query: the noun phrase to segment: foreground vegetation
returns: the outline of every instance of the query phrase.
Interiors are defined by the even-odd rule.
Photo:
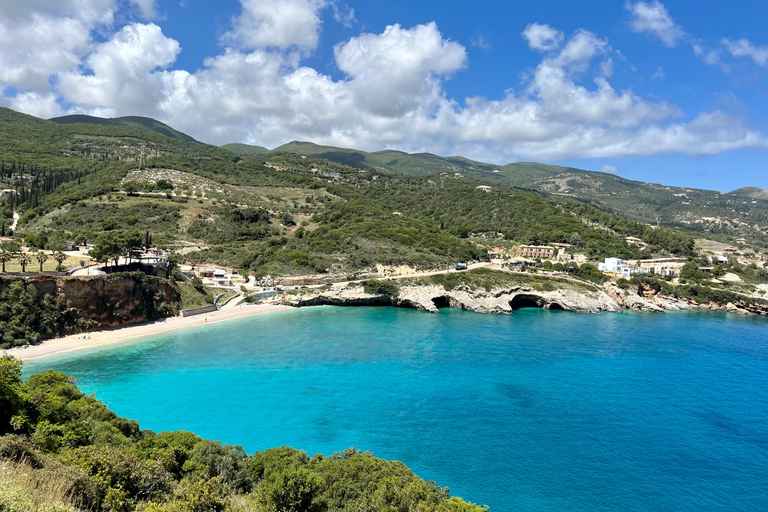
[[[248,454],[240,447],[207,440],[185,431],[156,433],[141,429],[136,421],[119,417],[94,397],[85,395],[77,389],[72,378],[54,371],[32,375],[26,383],[21,381],[21,362],[5,355],[0,361],[0,509],[11,512],[73,512],[77,511],[146,512],[283,512],[368,511],[481,512],[483,508],[449,496],[448,489],[418,478],[402,463],[379,459],[353,448],[325,457],[283,447]]]

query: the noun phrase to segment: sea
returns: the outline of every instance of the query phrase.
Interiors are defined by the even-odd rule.
[[[51,368],[75,376],[82,391],[92,393],[120,415],[139,420],[142,428],[154,430],[189,430],[205,438],[243,446],[249,452],[285,445],[326,456],[353,446],[383,458],[402,461],[419,476],[450,488],[450,493],[498,512],[696,511],[768,511],[768,319],[710,312],[587,314],[524,308],[511,315],[489,315],[446,309],[437,314],[394,308],[313,307],[250,317],[111,346],[26,362],[25,375]]]

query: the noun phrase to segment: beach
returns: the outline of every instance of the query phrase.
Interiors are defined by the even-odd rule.
[[[34,360],[53,355],[103,346],[127,342],[154,335],[251,316],[293,309],[289,306],[267,304],[263,305],[244,304],[237,307],[189,317],[178,316],[165,319],[122,327],[118,327],[46,340],[39,345],[35,345],[12,348],[4,352],[24,361]]]

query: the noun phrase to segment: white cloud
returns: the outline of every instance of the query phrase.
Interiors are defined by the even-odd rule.
[[[483,35],[479,34],[476,36],[471,38],[471,45],[484,51],[488,51],[492,48],[491,44]]]
[[[77,66],[91,48],[91,32],[94,28],[112,23],[115,10],[115,0],[5,0],[0,11],[0,91],[8,86],[24,89],[44,90],[48,88],[49,77],[53,74]]]
[[[45,119],[60,116],[65,114],[64,109],[57,103],[57,95],[53,93],[48,93],[42,94],[35,92],[24,92],[18,94],[9,100],[10,108]]]
[[[661,80],[665,79],[666,77],[662,66],[657,66],[657,68],[655,72],[651,77],[652,79]]]
[[[67,101],[81,106],[106,108],[131,105],[136,110],[149,111],[160,102],[163,96],[160,77],[155,71],[159,68],[164,68],[173,63],[180,50],[180,46],[178,42],[163,35],[160,27],[154,24],[139,24],[135,23],[124,27],[108,41],[99,45],[96,49],[85,61],[85,67],[93,72],[87,74],[80,71],[65,72],[59,75],[58,90]]]
[[[616,174],[620,171],[618,167],[609,164],[605,164],[601,166],[599,170],[604,173]]]
[[[328,5],[327,0],[241,0],[242,14],[233,20],[233,30],[225,34],[223,41],[245,50],[264,48],[275,48],[286,49],[294,47],[307,51],[313,49],[318,45],[321,20],[319,11]]]
[[[434,22],[426,25],[419,25],[411,29],[404,29],[398,25],[388,26],[382,34],[363,34],[335,47],[334,52],[338,67],[351,78],[347,84],[354,94],[356,104],[376,114],[389,117],[401,115],[422,105],[432,97],[439,94],[439,77],[448,76],[464,67],[467,55],[464,47],[457,43],[444,40]]]
[[[660,40],[665,45],[671,47],[675,46],[679,40],[685,37],[685,32],[672,18],[669,14],[665,6],[657,0],[653,0],[653,2],[647,2],[639,1],[635,3],[628,1],[625,3],[625,7],[630,13],[631,17],[629,25],[632,30],[639,33],[645,32],[651,34]]]
[[[723,39],[722,43],[731,54],[736,57],[750,57],[757,65],[764,66],[768,65],[768,47],[755,45],[746,39],[741,39],[736,41],[732,41],[728,39]]]
[[[158,13],[157,10],[156,0],[130,0],[132,4],[136,5],[140,9],[142,16],[146,19],[150,20],[156,18]]]
[[[528,42],[530,48],[534,50],[544,52],[558,49],[562,45],[564,38],[562,31],[554,29],[547,24],[530,23],[521,34]]]
[[[501,162],[520,158],[553,161],[574,158],[615,158],[666,153],[709,154],[735,149],[767,147],[765,135],[749,127],[745,120],[718,112],[704,113],[691,121],[674,105],[641,97],[630,89],[617,90],[610,84],[614,52],[606,39],[582,29],[568,38],[548,25],[530,24],[523,34],[532,49],[546,53],[517,90],[508,89],[502,98],[491,101],[481,97],[454,99],[447,95],[444,82],[467,66],[467,50],[442,34],[434,22],[408,28],[393,24],[380,33],[364,33],[334,46],[335,63],[344,76],[340,80],[301,64],[303,59],[318,43],[322,10],[338,3],[328,0],[242,0],[243,10],[224,39],[232,45],[206,61],[198,71],[168,70],[181,50],[178,42],[164,35],[159,25],[133,23],[119,29],[103,43],[95,44],[88,35],[94,30],[106,30],[114,5],[106,0],[29,0],[56,9],[80,9],[77,50],[60,43],[57,49],[66,53],[38,70],[24,60],[35,42],[14,51],[0,39],[0,62],[18,62],[18,66],[0,67],[0,81],[6,74],[18,82],[35,78],[41,87],[3,100],[15,108],[45,117],[62,114],[60,104],[72,105],[68,111],[107,116],[148,114],[209,143],[246,142],[273,147],[293,139],[373,150],[392,147],[408,151],[429,151]],[[38,15],[16,0],[8,12],[27,21]],[[14,77],[11,71],[33,73],[28,77]],[[64,38],[61,31],[50,37]]]
[[[339,0],[329,0],[334,19],[348,29],[352,27],[356,20],[355,15],[355,10]]]

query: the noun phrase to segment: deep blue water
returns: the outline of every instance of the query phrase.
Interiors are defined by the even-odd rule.
[[[284,312],[213,325],[141,341],[25,364],[25,374],[52,368],[75,375],[82,390],[94,394],[119,414],[139,420],[143,428],[155,430],[188,429],[204,437],[242,445],[250,452],[284,444],[327,455],[351,446],[402,461],[422,477],[451,488],[451,493],[500,511],[768,511],[768,324],[765,319],[706,313],[593,315],[524,309],[509,317],[445,310],[438,315],[396,308],[341,308],[323,307]]]

